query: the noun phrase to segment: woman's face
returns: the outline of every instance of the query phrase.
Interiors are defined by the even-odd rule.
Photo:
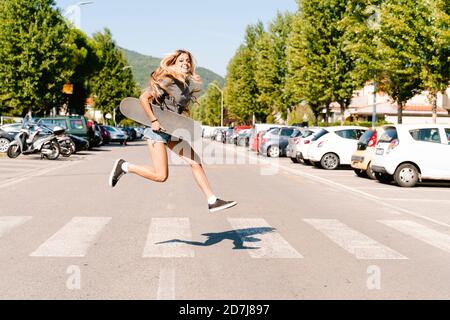
[[[191,62],[188,54],[184,53],[183,53],[179,55],[175,63],[176,68],[177,68],[180,73],[187,74],[191,72]]]

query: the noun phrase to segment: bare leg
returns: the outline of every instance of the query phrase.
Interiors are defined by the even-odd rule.
[[[165,182],[168,177],[168,163],[167,152],[165,144],[161,142],[154,143],[148,140],[149,153],[153,163],[153,167],[149,166],[142,166],[134,165],[130,164],[128,168],[128,173],[133,173],[150,180],[157,182]]]
[[[176,153],[191,166],[192,172],[195,179],[198,185],[206,197],[207,198],[214,195],[209,185],[209,183],[202,165],[198,160],[196,161],[192,151],[189,145],[185,142],[169,141],[168,147]],[[174,150],[174,148],[180,143],[186,144],[179,150]],[[185,156],[186,153],[192,153],[188,156]]]

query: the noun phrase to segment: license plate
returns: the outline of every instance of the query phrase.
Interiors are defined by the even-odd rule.
[[[377,148],[376,153],[378,155],[383,155],[384,153],[384,149],[380,148]]]

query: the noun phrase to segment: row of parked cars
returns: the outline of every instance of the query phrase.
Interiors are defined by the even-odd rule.
[[[333,170],[341,166],[351,166],[358,177],[368,177],[384,183],[394,182],[403,187],[411,187],[423,180],[450,180],[450,125],[434,124],[385,125],[373,129],[359,126],[306,127],[257,124],[244,131],[231,133],[235,128],[227,128],[224,134],[222,129],[215,129],[209,136],[204,131],[204,137],[227,143],[234,143],[221,136],[236,137],[235,145],[246,146],[251,150],[263,156],[274,157],[287,156],[295,163],[310,165],[329,170]],[[247,144],[238,144],[239,137],[249,140]]]
[[[76,151],[89,149],[112,143],[117,143],[124,145],[129,141],[137,140],[143,137],[144,128],[117,127],[99,124],[90,120],[83,116],[59,116],[55,117],[32,118],[37,125],[43,125],[51,129],[58,126],[64,129],[66,134],[70,135],[76,146]],[[22,123],[15,123],[11,124],[6,124],[0,127],[0,152],[6,152],[10,143],[22,128]]]

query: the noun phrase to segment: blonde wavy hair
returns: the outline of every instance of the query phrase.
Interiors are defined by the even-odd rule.
[[[191,53],[186,50],[179,49],[174,52],[167,54],[161,61],[159,66],[151,75],[149,82],[149,87],[152,93],[150,98],[150,102],[157,100],[162,96],[167,88],[167,82],[163,80],[171,79],[175,79],[183,83],[188,87],[191,80],[196,85],[190,93],[192,95],[200,91],[200,86],[202,82],[201,77],[196,72],[196,63]],[[189,58],[191,67],[189,72],[186,74],[180,73],[174,66],[178,58],[182,54],[187,54]],[[192,96],[194,103],[197,99],[193,96]]]

